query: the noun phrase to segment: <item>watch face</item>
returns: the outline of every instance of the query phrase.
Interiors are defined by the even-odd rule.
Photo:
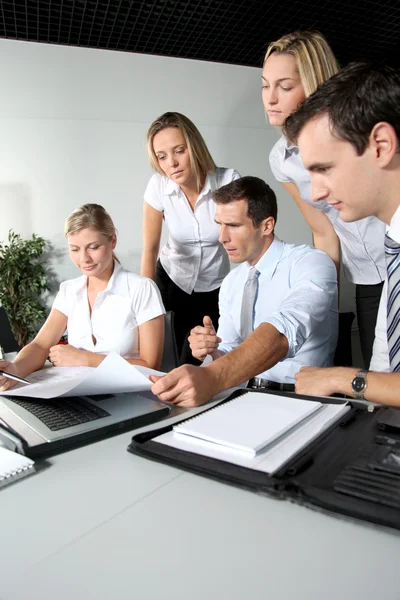
[[[364,390],[365,386],[365,379],[362,377],[356,377],[353,379],[352,386],[353,390],[356,392],[360,392]]]

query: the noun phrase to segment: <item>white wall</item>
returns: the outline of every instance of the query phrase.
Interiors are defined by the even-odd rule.
[[[261,100],[260,69],[188,60],[4,40],[0,40],[0,79],[2,86],[0,101],[0,239],[5,239],[9,227],[26,236],[34,232],[47,238],[54,246],[53,265],[59,281],[77,275],[65,252],[66,245],[62,233],[64,220],[76,206],[88,202],[99,202],[110,212],[119,232],[118,255],[127,268],[140,271],[142,195],[151,173],[145,150],[145,135],[150,122],[167,110],[180,111],[193,120],[204,136],[217,165],[235,167],[242,175],[249,174],[265,178],[278,194],[279,210],[277,234],[285,240],[296,243],[311,243],[310,231],[294,203],[272,176],[268,163],[268,154],[278,135],[265,121]]]

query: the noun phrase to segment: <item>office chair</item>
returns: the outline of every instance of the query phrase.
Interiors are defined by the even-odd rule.
[[[167,311],[165,315],[165,328],[164,347],[160,370],[164,372],[168,372],[177,367],[179,363],[177,346],[175,337],[174,326],[174,315],[173,311]]]
[[[0,345],[3,349],[5,353],[15,352],[19,350],[19,347],[16,341],[9,322],[7,314],[4,307],[0,306]]]
[[[353,312],[343,312],[339,314],[339,327],[337,344],[334,359],[334,366],[352,366],[352,348],[351,331],[352,325],[355,315]]]

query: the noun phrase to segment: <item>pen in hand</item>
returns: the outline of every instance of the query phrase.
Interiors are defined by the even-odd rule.
[[[5,377],[16,381],[20,383],[26,384],[30,384],[30,382],[29,381],[18,376],[8,372],[1,369],[0,370],[0,376],[4,376]]]

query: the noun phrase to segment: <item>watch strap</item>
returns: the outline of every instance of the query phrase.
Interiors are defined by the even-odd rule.
[[[352,381],[352,386],[353,394],[356,399],[364,400],[364,393],[367,387],[367,383],[366,378],[368,371],[363,369],[357,372]],[[360,384],[363,384],[360,390],[359,388]]]

